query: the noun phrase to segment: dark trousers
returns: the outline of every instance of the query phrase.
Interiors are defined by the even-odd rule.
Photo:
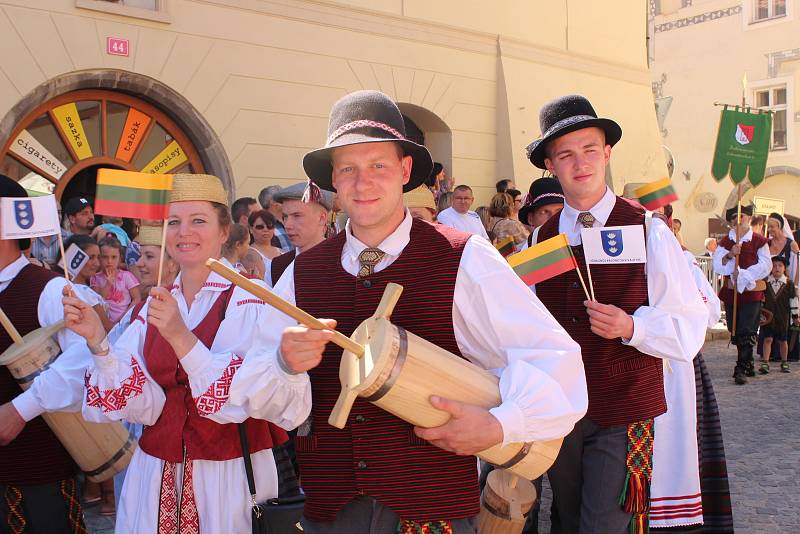
[[[631,514],[624,511],[618,503],[626,478],[627,426],[600,427],[585,416],[564,440],[561,450],[554,464],[547,473],[553,493],[553,505],[557,513],[552,518],[553,522],[551,532],[555,534],[622,534],[628,532]]]
[[[63,494],[60,482],[42,485],[30,486],[16,486],[21,489],[23,494],[21,508],[27,524],[25,534],[72,534],[76,532],[70,524],[68,515],[69,511]],[[12,532],[9,526],[9,508],[5,497],[7,486],[0,483],[0,533],[5,534]],[[77,500],[77,491],[73,497]],[[83,524],[81,512],[80,524]]]
[[[400,518],[390,509],[371,497],[364,496],[355,498],[342,508],[333,522],[325,523],[312,522],[303,516],[301,523],[305,534],[397,534]],[[453,534],[475,534],[477,530],[477,517],[472,518],[452,520]]]
[[[726,304],[725,307],[728,329],[731,334],[732,343],[737,347],[737,361],[734,373],[744,372],[748,369],[752,370],[754,363],[753,353],[757,342],[757,336],[762,305],[762,301],[743,302],[739,301],[737,305],[736,324],[736,332],[732,332],[734,315],[732,304]]]

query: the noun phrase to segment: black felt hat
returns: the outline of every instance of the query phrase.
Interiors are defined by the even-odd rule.
[[[538,168],[545,169],[545,148],[549,142],[568,133],[585,128],[594,127],[600,128],[605,132],[606,144],[613,146],[619,141],[622,135],[621,127],[613,120],[605,118],[599,118],[588,99],[580,95],[566,95],[549,102],[542,107],[539,117],[541,137],[527,146],[527,154],[530,161]]]
[[[564,204],[564,197],[562,188],[559,181],[553,177],[544,177],[533,181],[531,185],[523,206],[519,212],[518,217],[521,222],[527,223],[528,215],[532,213],[540,207],[552,204]]]
[[[397,105],[386,95],[378,91],[364,90],[348,94],[335,103],[330,113],[327,139],[324,147],[307,153],[303,159],[303,167],[309,178],[321,188],[330,191],[335,191],[332,182],[331,152],[334,148],[363,143],[386,142],[395,142],[401,145],[405,154],[411,156],[413,161],[410,179],[402,191],[407,192],[414,189],[425,182],[431,173],[434,164],[427,148],[407,139],[403,117]]]
[[[726,217],[725,221],[730,222],[732,218],[735,218],[737,214],[737,208],[735,205],[734,207],[727,209],[725,213]],[[753,215],[753,205],[741,205],[741,211],[742,215],[746,215],[751,216]]]
[[[28,196],[27,192],[18,182],[7,176],[0,174],[0,198],[27,198]],[[25,250],[31,247],[31,242],[29,238],[17,239],[21,250]]]

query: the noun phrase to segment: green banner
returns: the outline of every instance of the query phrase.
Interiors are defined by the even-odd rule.
[[[719,182],[729,175],[734,183],[738,184],[747,177],[753,186],[760,184],[764,179],[769,148],[772,122],[771,113],[761,112],[755,113],[740,111],[737,106],[736,110],[724,109],[721,114],[720,125],[716,143],[714,158],[712,165],[712,175]]]

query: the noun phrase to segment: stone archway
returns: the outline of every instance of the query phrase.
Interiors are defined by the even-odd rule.
[[[429,149],[434,161],[442,163],[448,176],[452,176],[452,132],[448,125],[437,115],[425,108],[409,103],[398,103],[399,108],[404,116],[412,120],[424,135],[425,146]]]
[[[222,180],[232,200],[234,196],[234,184],[230,163],[219,139],[205,120],[184,97],[159,81],[143,75],[121,70],[102,69],[72,72],[52,79],[38,86],[15,105],[0,122],[0,164],[6,173],[18,179],[41,177],[55,185],[54,192],[60,196],[70,180],[84,169],[101,166],[157,172],[204,172],[214,174]],[[142,129],[130,132],[137,143],[129,156],[121,155],[123,137],[131,125],[130,119],[142,119]],[[155,164],[155,157],[173,145],[180,152],[180,158],[159,166]],[[38,163],[19,150],[20,140],[38,148],[45,158]],[[83,139],[78,141],[69,134],[76,123],[78,133],[83,132]],[[48,166],[47,161],[64,163],[63,168]]]

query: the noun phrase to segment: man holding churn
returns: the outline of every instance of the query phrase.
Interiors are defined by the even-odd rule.
[[[548,473],[558,512],[553,533],[599,533],[646,532],[649,482],[652,470],[653,419],[666,411],[662,369],[664,358],[690,362],[704,343],[707,312],[695,287],[677,241],[663,221],[651,216],[638,204],[618,197],[607,187],[605,172],[613,146],[623,135],[620,126],[610,119],[598,118],[587,98],[572,94],[547,103],[540,112],[541,137],[528,146],[529,159],[536,167],[549,170],[560,182],[566,200],[562,211],[538,228],[534,243],[565,233],[582,272],[586,273],[581,229],[598,227],[641,226],[645,233],[646,263],[595,264],[591,266],[595,300],[587,300],[575,269],[535,285],[536,294],[564,328],[581,346],[589,394],[588,412],[566,439],[556,462]]]
[[[578,348],[487,240],[440,225],[432,225],[412,218],[403,205],[403,193],[421,185],[430,172],[433,160],[425,147],[407,140],[400,110],[386,95],[376,91],[361,91],[345,96],[332,107],[326,145],[304,156],[304,168],[311,181],[322,189],[335,191],[350,219],[345,230],[296,258],[274,290],[316,317],[335,318],[327,323],[348,335],[374,311],[389,281],[405,287],[391,322],[500,376],[501,405],[489,410],[432,396],[432,405],[453,415],[446,425],[430,429],[416,428],[360,398],[356,401],[343,431],[326,422],[340,390],[338,375],[341,350],[329,344],[331,333],[290,325],[294,322],[275,312],[275,324],[288,326],[275,341],[277,363],[286,381],[310,380],[313,399],[309,434],[297,436],[297,454],[307,498],[302,525],[307,533],[475,533],[479,502],[477,470],[473,454],[500,443],[546,440],[565,436],[586,410],[585,378]]]

